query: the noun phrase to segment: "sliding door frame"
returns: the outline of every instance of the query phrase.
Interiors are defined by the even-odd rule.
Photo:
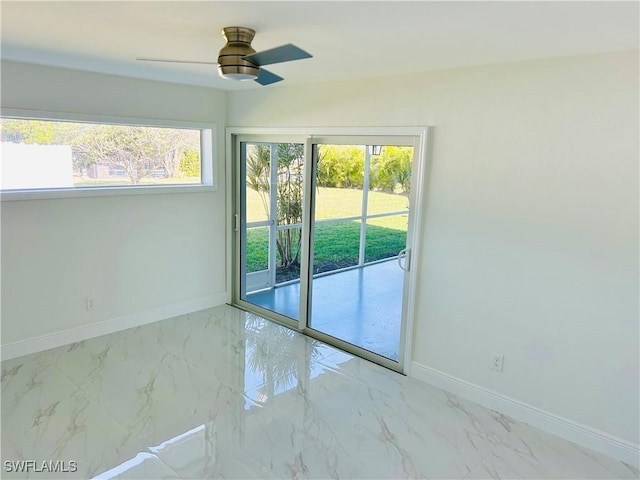
[[[235,265],[241,255],[241,236],[246,227],[244,220],[244,207],[241,202],[244,178],[242,174],[244,171],[240,164],[240,159],[242,151],[242,143],[261,144],[295,143],[305,145],[308,136],[302,136],[280,132],[269,135],[258,133],[235,133],[227,137],[227,151],[229,156],[229,146],[233,147],[227,165],[232,178],[228,178],[227,203],[232,209],[227,208],[227,213],[231,221],[227,244],[231,247],[231,251],[227,253],[227,272],[232,275],[227,275],[227,286],[230,297],[229,303],[245,310],[254,312],[264,317],[269,318],[298,331],[302,331],[299,327],[299,321],[247,301],[241,298],[243,270],[240,265]],[[301,279],[301,293],[299,317],[302,310],[302,288],[303,284]],[[277,228],[277,220],[275,225],[270,226],[270,238],[272,230]],[[273,174],[273,166],[270,161],[270,169]],[[273,217],[274,212],[270,210],[270,216]],[[232,283],[228,284],[230,276]],[[271,188],[277,188],[275,184]],[[271,251],[269,260],[271,263]]]
[[[409,373],[412,357],[417,277],[422,247],[424,206],[426,194],[428,163],[430,156],[431,127],[311,127],[307,128],[267,127],[227,127],[226,132],[226,164],[227,263],[227,296],[229,303],[275,320],[289,327],[324,341],[328,340],[347,351],[359,355],[405,374]],[[396,362],[371,352],[371,356],[362,353],[363,349],[357,347],[357,354],[351,344],[311,329],[305,324],[308,320],[303,316],[297,321],[240,300],[240,269],[234,265],[239,255],[241,227],[236,230],[236,214],[240,213],[240,190],[233,182],[238,182],[239,170],[240,141],[278,143],[305,143],[305,194],[311,186],[307,180],[314,173],[308,171],[314,169],[311,147],[315,137],[415,137],[410,200],[409,231],[411,236],[406,245],[411,254],[408,276],[409,284],[404,290],[406,308],[403,334],[401,339],[401,354]],[[308,266],[311,228],[309,216],[312,206],[307,196],[303,218],[303,244],[302,259],[300,309],[307,308],[307,292],[302,290],[309,287],[309,275]]]

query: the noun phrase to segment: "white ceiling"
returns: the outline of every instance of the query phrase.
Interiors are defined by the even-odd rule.
[[[258,32],[252,46],[259,51],[292,42],[314,55],[312,59],[269,66],[269,70],[286,78],[279,86],[342,79],[369,77],[552,57],[638,49],[639,2],[561,2],[543,1],[523,2],[339,1],[293,1],[277,2],[255,1],[141,1],[67,1],[1,1],[1,52],[2,59],[227,89],[264,88],[253,82],[235,82],[218,78],[215,66],[199,65],[154,64],[136,61],[135,57],[155,57],[216,62],[217,53],[224,43],[220,33],[222,27],[235,25],[251,27]]]

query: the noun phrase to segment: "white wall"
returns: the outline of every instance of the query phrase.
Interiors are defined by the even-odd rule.
[[[2,342],[3,346],[58,332],[81,328],[124,317],[132,318],[153,310],[156,318],[164,310],[176,312],[175,306],[201,305],[225,300],[225,258],[224,129],[226,110],[226,94],[216,90],[14,63],[2,62],[2,107],[51,111],[217,123],[217,145],[219,190],[215,192],[15,201],[4,201],[1,208]],[[96,297],[95,311],[86,311],[85,296]]]
[[[413,358],[418,363],[634,443],[638,444],[638,359],[639,355],[638,206],[638,52],[528,62],[380,79],[273,88],[229,93],[228,124],[232,126],[435,126],[432,163],[426,199]],[[490,352],[505,354],[504,373],[497,373],[488,369]]]

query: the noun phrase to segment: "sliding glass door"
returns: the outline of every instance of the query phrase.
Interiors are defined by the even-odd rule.
[[[301,141],[277,141],[256,138],[238,139],[236,175],[236,285],[234,301],[237,305],[289,325],[311,336],[394,369],[401,370],[405,335],[411,237],[412,173],[414,169],[414,137],[380,137],[363,138],[343,137],[316,137]]]
[[[369,145],[338,145],[317,143],[312,146],[315,169],[312,216],[312,273],[309,277],[307,326],[311,331],[320,333],[396,362],[400,354],[405,271],[402,261],[407,247],[407,238],[411,169],[413,154],[413,147]]]

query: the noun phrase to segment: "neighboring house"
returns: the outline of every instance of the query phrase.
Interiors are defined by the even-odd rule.
[[[86,177],[97,179],[108,178],[115,175],[120,176],[126,175],[126,173],[123,169],[119,169],[116,174],[114,167],[107,163],[96,163],[87,167],[86,172]]]
[[[103,179],[127,177],[127,172],[120,166],[104,162],[99,162],[88,166],[83,174],[88,177],[94,179]],[[167,176],[166,172],[163,167],[154,170],[150,176],[156,178],[166,178]]]

